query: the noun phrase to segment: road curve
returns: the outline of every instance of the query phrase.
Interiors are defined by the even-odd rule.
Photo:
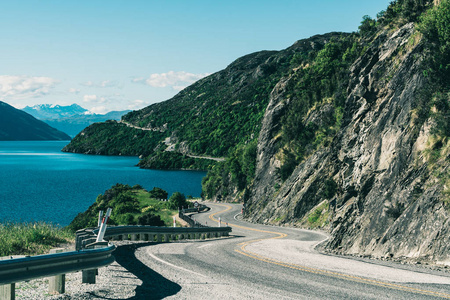
[[[328,237],[324,233],[290,228],[257,225],[242,221],[239,217],[240,205],[207,203],[212,208],[210,212],[196,215],[195,219],[210,226],[218,226],[219,216],[223,224],[227,223],[233,228],[232,237],[223,239],[150,245],[136,249],[135,254],[140,261],[164,279],[164,283],[171,283],[174,288],[153,289],[153,298],[178,299],[450,299],[450,276],[446,274],[431,274],[424,272],[407,270],[349,259],[321,254],[314,250],[315,245]]]

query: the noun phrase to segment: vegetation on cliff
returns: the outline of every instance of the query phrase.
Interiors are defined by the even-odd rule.
[[[159,151],[152,155],[140,160],[138,166],[142,168],[152,169],[175,170],[210,170],[214,166],[216,162],[214,160],[201,158],[195,158],[182,154],[178,152],[170,151]]]
[[[450,157],[450,0],[442,0],[439,4],[430,9],[421,17],[421,21],[418,26],[426,41],[426,48],[428,52],[426,63],[427,68],[424,72],[430,79],[430,85],[426,93],[431,101],[422,101],[418,113],[423,119],[430,118],[434,121],[433,136],[429,142],[428,154],[430,158],[430,168],[434,174],[440,181],[443,187],[443,199],[450,210],[450,172],[448,164]]]

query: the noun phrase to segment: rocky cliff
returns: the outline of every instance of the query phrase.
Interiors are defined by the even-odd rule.
[[[280,119],[290,105],[289,84],[293,77],[287,77],[280,81],[273,90],[263,121],[258,143],[256,172],[251,194],[246,204],[246,218],[255,222],[314,227],[319,219],[323,221],[320,225],[330,231],[331,237],[324,247],[332,252],[398,259],[428,259],[435,262],[450,264],[450,210],[446,206],[444,189],[448,189],[438,177],[448,176],[449,166],[449,147],[440,145],[437,160],[431,161],[426,150],[433,147],[432,117],[421,124],[417,122],[418,103],[429,80],[423,70],[424,46],[412,22],[393,32],[386,30],[378,33],[362,56],[351,65],[343,116],[340,129],[328,147],[323,147],[312,153],[297,166],[284,183],[278,172],[283,162],[279,155],[281,146],[279,141]],[[332,106],[323,105],[317,109],[309,111],[303,122],[325,119]]]

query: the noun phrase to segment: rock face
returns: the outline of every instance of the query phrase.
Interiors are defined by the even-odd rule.
[[[287,76],[277,84],[272,93],[262,124],[258,145],[256,174],[250,198],[246,204],[246,218],[255,222],[300,226],[301,222],[310,211],[325,200],[326,182],[334,182],[336,186],[332,198],[328,199],[330,216],[328,228],[332,234],[324,248],[339,253],[375,256],[380,258],[407,259],[428,259],[435,262],[450,264],[450,215],[441,199],[442,187],[431,174],[422,153],[430,136],[430,122],[425,122],[419,132],[414,125],[414,109],[421,90],[426,81],[421,68],[422,56],[422,43],[410,43],[415,26],[411,23],[392,33],[384,32],[377,37],[366,52],[352,65],[342,126],[330,146],[315,152],[302,162],[284,183],[276,173],[281,163],[275,154],[278,150],[277,137],[280,116],[289,104],[285,89],[291,79]],[[326,109],[314,117],[309,115],[310,120],[327,117]]]

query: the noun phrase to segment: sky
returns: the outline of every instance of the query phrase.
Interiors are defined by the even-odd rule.
[[[364,14],[374,18],[378,12],[386,9],[391,0],[318,0],[314,1],[296,0],[141,0],[107,0],[35,0],[0,0],[0,100],[18,108],[40,104],[68,105],[76,103],[96,114],[116,110],[134,110],[169,99],[185,87],[199,79],[221,70],[241,56],[263,50],[281,50],[288,47],[298,40],[333,31],[353,32],[357,30]]]

